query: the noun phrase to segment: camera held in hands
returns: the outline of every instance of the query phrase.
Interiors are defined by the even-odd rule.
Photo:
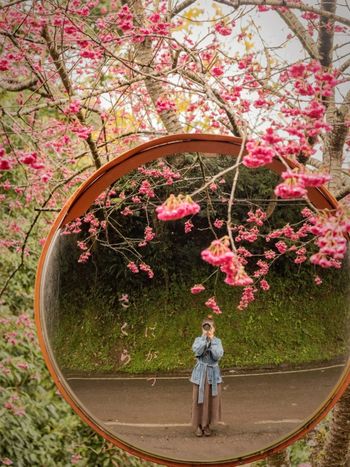
[[[212,330],[211,329],[212,327],[210,323],[209,322],[205,322],[202,326],[202,328],[206,331]]]

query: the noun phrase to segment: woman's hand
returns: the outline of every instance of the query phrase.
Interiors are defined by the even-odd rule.
[[[214,335],[214,331],[211,329],[207,331],[207,335],[210,340],[213,339]]]

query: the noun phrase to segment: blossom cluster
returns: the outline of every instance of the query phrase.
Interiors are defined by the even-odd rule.
[[[180,194],[176,196],[172,193],[168,198],[162,205],[157,207],[156,210],[158,219],[166,221],[171,220],[176,220],[184,217],[188,215],[193,215],[198,213],[200,209],[200,206],[192,200],[192,198],[188,195],[184,195]]]
[[[182,177],[180,173],[173,170],[169,167],[165,165],[166,164],[162,161],[161,161],[157,163],[161,168],[162,169],[152,168],[146,168],[142,166],[137,169],[139,172],[146,176],[148,176],[156,178],[163,178],[166,180],[166,184],[170,185],[173,184],[173,181],[178,179]]]
[[[319,247],[319,251],[310,257],[310,262],[325,268],[333,267],[340,268],[341,264],[340,262],[344,257],[347,247],[347,240],[346,236],[350,233],[350,219],[343,208],[338,208],[335,212],[327,211],[323,212],[318,216],[310,216],[308,219],[312,226],[309,230],[317,237],[315,241],[316,245]]]
[[[250,303],[255,300],[255,295],[254,295],[257,291],[257,289],[251,285],[244,288],[243,291],[240,302],[237,308],[240,310],[242,310],[248,307],[249,303]]]
[[[122,7],[118,12],[117,15],[117,24],[118,26],[124,33],[132,31],[134,27],[133,24],[133,15],[128,5],[124,4]]]
[[[137,245],[140,247],[146,246],[148,242],[152,241],[153,239],[156,235],[151,226],[146,226],[144,232],[144,239]]]
[[[215,31],[219,33],[219,34],[223,36],[227,36],[231,35],[233,29],[222,22],[219,22],[215,24]]]
[[[218,305],[217,305],[215,297],[214,296],[210,298],[205,302],[205,304],[206,306],[212,309],[212,311],[216,314],[221,314],[222,312]]]
[[[273,148],[259,142],[255,141],[249,141],[246,145],[247,150],[249,155],[244,156],[242,162],[246,167],[255,168],[271,163],[273,159],[276,154]]]
[[[250,211],[246,214],[248,215],[247,222],[250,223],[254,223],[259,226],[262,226],[267,216],[266,213],[259,208],[255,211],[256,212]]]
[[[156,103],[156,107],[158,111],[159,112],[170,111],[174,111],[176,110],[176,106],[174,102],[173,102],[169,99],[159,97]]]
[[[149,278],[153,278],[154,277],[154,273],[150,266],[143,262],[142,261],[138,267],[135,262],[131,261],[127,264],[127,268],[132,272],[135,273],[139,273],[140,270],[146,272]]]
[[[314,173],[299,169],[299,171],[295,170],[291,170],[282,172],[281,177],[285,180],[274,188],[275,195],[285,199],[292,198],[300,197],[301,198],[306,196],[307,192],[307,187],[317,187],[322,185],[327,182],[331,179],[330,175],[323,173]]]
[[[205,287],[201,284],[195,284],[191,289],[191,293],[194,294],[198,294],[204,290],[205,290]]]
[[[237,254],[232,251],[229,247],[229,240],[227,236],[220,239],[212,241],[209,247],[201,252],[201,256],[203,260],[215,266],[219,266],[221,271],[226,274],[224,281],[227,284],[233,286],[245,286],[251,284],[253,281],[246,272]]]

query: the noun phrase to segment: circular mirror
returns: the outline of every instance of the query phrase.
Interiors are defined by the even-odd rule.
[[[312,220],[316,212],[331,212],[338,206],[336,201],[324,187],[308,187],[308,197],[285,199],[276,196],[273,191],[287,165],[291,171],[297,164],[287,160],[277,160],[257,170],[242,166],[244,151],[241,139],[235,137],[194,134],[163,137],[132,149],[100,168],[69,199],[58,216],[45,243],[37,269],[35,301],[36,319],[42,351],[54,381],[69,404],[93,429],[118,446],[140,457],[167,465],[237,465],[263,458],[286,447],[302,436],[324,417],[343,393],[349,381],[349,288],[348,255],[337,268],[323,269],[307,260],[318,251],[312,233],[317,226]],[[236,247],[235,253],[239,260],[240,281],[233,282],[229,272],[212,259],[220,248],[225,253],[232,239]],[[203,341],[214,361],[206,361],[206,369],[213,379],[210,386],[196,374]],[[214,426],[198,435],[196,426],[206,410],[213,410],[208,416]],[[212,335],[208,338],[202,328],[209,312]],[[187,203],[186,215],[174,215],[175,210]]]

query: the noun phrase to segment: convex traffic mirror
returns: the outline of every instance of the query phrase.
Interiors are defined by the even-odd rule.
[[[309,260],[321,248],[315,242],[316,216],[335,212],[338,202],[321,186],[308,187],[307,197],[282,198],[273,193],[283,171],[298,169],[297,163],[275,159],[271,164],[255,169],[241,165],[244,149],[240,138],[199,134],[164,136],[135,148],[102,166],[70,197],[56,219],[46,240],[38,266],[35,298],[36,320],[42,350],[51,375],[63,396],[81,418],[105,438],[134,455],[165,465],[238,465],[263,458],[288,446],[303,436],[327,414],[344,391],[349,381],[349,278],[347,256],[334,268],[325,268]],[[212,398],[220,396],[220,414],[209,435],[196,436],[192,413],[206,387],[199,379],[195,399],[191,377],[199,356],[193,346],[201,337],[209,313],[216,328],[212,348],[221,343],[222,353],[212,352],[220,369],[221,381],[208,387]],[[207,372],[216,370],[207,362]]]

